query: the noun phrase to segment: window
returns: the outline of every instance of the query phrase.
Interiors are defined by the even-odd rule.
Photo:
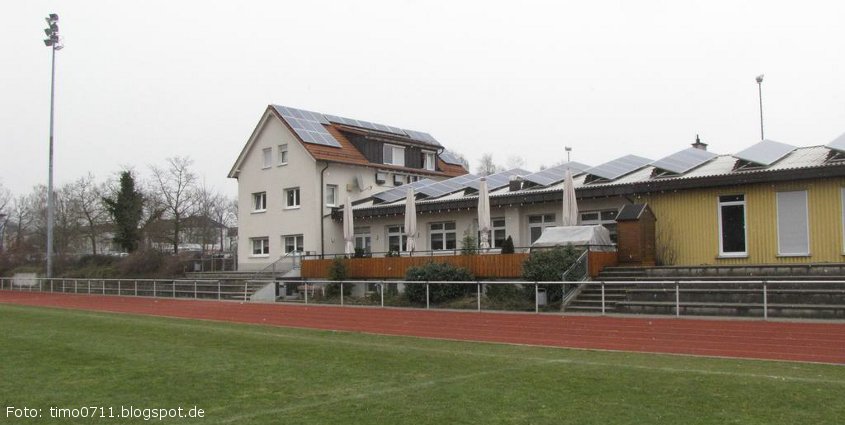
[[[266,192],[261,192],[252,194],[253,198],[253,212],[262,212],[266,211],[267,200],[266,196]]]
[[[492,218],[491,221],[491,228],[492,240],[490,240],[491,246],[493,248],[500,248],[506,239],[505,220],[504,218]],[[482,232],[478,231],[477,238],[477,242],[480,248],[481,238],[481,233]],[[478,221],[477,218],[474,222],[475,227],[478,228]]]
[[[809,233],[807,191],[777,192],[777,220],[778,242],[778,254],[782,256],[806,256],[810,254],[809,247]]]
[[[393,182],[394,186],[400,186],[404,184],[405,183],[405,179],[404,175],[394,174],[393,178]]]
[[[371,238],[370,227],[354,227],[354,242],[356,250],[361,250],[365,253],[372,253],[371,244]]]
[[[431,250],[451,250],[456,249],[456,242],[457,238],[456,233],[456,226],[455,222],[442,222],[440,223],[431,223],[429,227],[430,231],[430,240]]]
[[[304,235],[289,235],[283,237],[284,241],[284,252],[287,254],[297,252],[304,252]]]
[[[338,206],[338,185],[327,185],[325,193],[325,201],[327,206]]]
[[[401,252],[407,250],[407,237],[404,233],[404,225],[395,225],[387,227],[388,245],[388,252]]]
[[[252,250],[252,256],[269,256],[269,237],[260,237],[258,238],[251,238]]]
[[[381,172],[376,172],[375,177],[376,183],[380,185],[385,183],[387,179],[387,173]]]
[[[401,146],[392,145],[388,144],[384,144],[383,149],[383,163],[385,164],[401,166],[405,166],[405,148]]]
[[[745,205],[744,195],[727,195],[719,197],[719,208],[718,212],[719,220],[719,240],[720,256],[747,256],[746,244]]]
[[[278,165],[286,165],[288,162],[288,145],[286,144],[282,144],[278,146]]]
[[[266,148],[262,150],[263,156],[263,168],[267,168],[271,167],[272,163],[272,149],[270,148]]]
[[[545,214],[543,215],[534,215],[528,216],[530,239],[531,243],[535,242],[541,235],[545,228],[555,226],[555,214]]]
[[[407,176],[407,183],[411,183],[415,182],[419,180],[419,176],[414,176],[411,175]]]
[[[423,164],[425,169],[428,170],[435,170],[435,153],[433,152],[425,152],[424,150],[423,155]]]
[[[287,208],[300,208],[300,188],[291,188],[285,190],[285,197],[286,201],[285,206]]]
[[[616,218],[618,214],[618,210],[605,210],[603,211],[598,211],[584,212],[580,213],[580,225],[602,225],[608,229],[612,242],[617,243],[617,229]]]

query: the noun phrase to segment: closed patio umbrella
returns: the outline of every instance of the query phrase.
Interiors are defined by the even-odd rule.
[[[478,205],[477,209],[478,217],[478,228],[480,232],[480,249],[485,250],[490,248],[489,235],[491,227],[489,196],[486,178],[482,177],[479,187],[478,197]]]
[[[415,236],[417,232],[416,207],[415,206],[415,194],[413,188],[409,188],[406,195],[405,217],[404,228],[406,239],[406,251],[411,252],[415,251]]]
[[[351,200],[349,196],[347,196],[345,201],[343,215],[343,234],[345,242],[345,254],[352,255],[355,253],[354,240],[354,227],[352,209]]]
[[[578,209],[576,195],[571,170],[567,168],[563,188],[562,217],[562,226],[576,226],[578,222]]]

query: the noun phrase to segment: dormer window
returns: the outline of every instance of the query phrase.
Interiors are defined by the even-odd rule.
[[[401,146],[386,144],[384,144],[383,151],[383,163],[388,165],[405,166],[405,148]]]
[[[434,171],[435,169],[435,153],[433,152],[423,151],[423,165],[426,170]]]

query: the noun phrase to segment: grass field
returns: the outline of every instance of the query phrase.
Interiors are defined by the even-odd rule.
[[[643,423],[840,424],[845,416],[845,366],[602,352],[431,340],[306,330],[0,305],[0,395],[3,423],[62,423],[46,417],[50,406],[69,408],[84,406],[166,408],[198,406],[206,411],[204,419],[165,419],[167,423],[405,424],[590,424]],[[32,420],[6,418],[7,406],[44,409],[43,418]],[[66,419],[64,423],[144,423],[143,419]]]

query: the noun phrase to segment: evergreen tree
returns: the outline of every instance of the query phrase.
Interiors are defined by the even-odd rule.
[[[137,249],[140,238],[139,224],[142,217],[144,199],[142,193],[135,188],[135,181],[130,171],[123,171],[120,176],[120,187],[117,193],[111,198],[103,198],[104,203],[115,224],[115,234],[113,240],[124,250],[131,253]]]

